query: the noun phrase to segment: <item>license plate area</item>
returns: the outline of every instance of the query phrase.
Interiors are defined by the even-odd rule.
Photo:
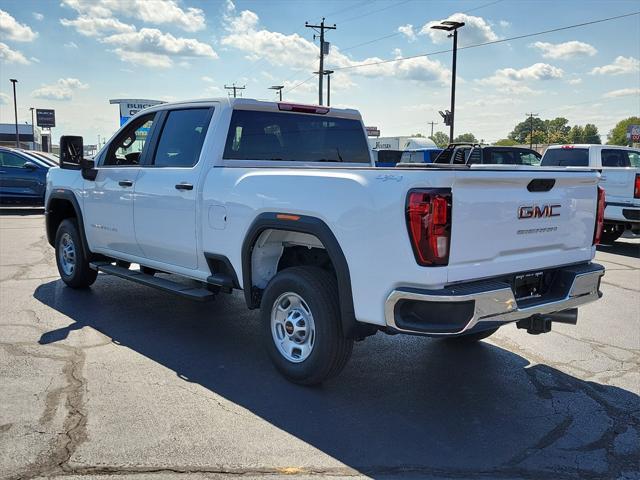
[[[516,275],[513,279],[512,287],[516,301],[540,298],[545,293],[544,274],[543,270],[538,272],[534,272]]]

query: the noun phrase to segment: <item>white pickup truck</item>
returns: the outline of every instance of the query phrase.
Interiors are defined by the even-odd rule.
[[[546,167],[558,166],[571,167],[588,167],[597,169],[601,171],[600,186],[605,190],[606,200],[606,205],[604,217],[604,225],[601,239],[603,243],[613,243],[628,229],[635,233],[640,235],[640,150],[634,148],[621,146],[586,144],[558,145],[550,146],[546,151],[542,159],[541,166]]]
[[[219,293],[242,289],[247,308],[260,308],[261,326],[271,360],[288,379],[301,384],[316,384],[340,372],[351,355],[353,342],[378,332],[426,335],[467,342],[485,338],[510,321],[534,334],[550,331],[552,322],[576,323],[578,306],[598,299],[603,267],[592,262],[601,226],[604,199],[596,170],[483,165],[443,165],[382,169],[373,166],[362,119],[356,110],[239,99],[221,99],[164,104],[141,111],[117,132],[92,161],[81,158],[82,137],[61,137],[61,168],[51,168],[47,179],[46,228],[62,280],[72,288],[86,288],[96,281],[98,271],[198,300],[209,300]]]

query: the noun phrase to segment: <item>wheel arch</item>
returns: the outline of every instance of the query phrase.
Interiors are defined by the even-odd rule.
[[[348,337],[357,336],[357,323],[355,317],[349,267],[343,252],[334,234],[324,221],[318,218],[309,216],[284,214],[273,212],[265,212],[256,217],[246,233],[242,248],[242,280],[245,299],[247,306],[252,309],[259,307],[260,297],[253,285],[252,272],[252,253],[257,240],[265,230],[278,230],[309,234],[315,236],[323,245],[335,270],[339,296],[341,319],[344,335]]]
[[[82,242],[83,247],[85,252],[90,252],[86,238],[82,212],[75,194],[71,190],[63,189],[57,189],[52,192],[47,201],[45,208],[45,220],[47,239],[50,245],[55,246],[55,239],[57,230],[61,222],[68,218],[75,218],[78,223],[78,227]]]

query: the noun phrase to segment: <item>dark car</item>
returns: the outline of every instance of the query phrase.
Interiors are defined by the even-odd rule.
[[[451,144],[439,154],[434,163],[463,164],[483,164],[506,165],[531,165],[536,166],[540,164],[541,156],[538,152],[527,148],[503,146],[495,146],[465,143]]]
[[[41,159],[15,149],[0,146],[0,202],[4,204],[9,203],[16,203],[34,205],[43,205],[46,182],[46,176],[51,164]]]

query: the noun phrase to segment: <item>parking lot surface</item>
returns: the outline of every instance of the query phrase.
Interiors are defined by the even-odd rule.
[[[533,337],[511,325],[474,347],[455,347],[442,341],[419,337],[378,335],[356,344],[351,362],[339,377],[318,388],[303,388],[288,383],[276,373],[262,347],[257,312],[246,310],[241,295],[221,295],[214,303],[198,304],[113,277],[101,276],[90,290],[76,291],[66,288],[58,278],[53,251],[44,237],[44,221],[40,211],[2,209],[0,225],[0,478],[27,478],[64,476],[153,478],[245,476],[358,477],[386,478],[401,475],[419,478],[638,478],[640,435],[640,241],[627,239],[599,249],[596,260],[606,266],[602,300],[581,308],[577,326],[555,325],[552,333]]]

